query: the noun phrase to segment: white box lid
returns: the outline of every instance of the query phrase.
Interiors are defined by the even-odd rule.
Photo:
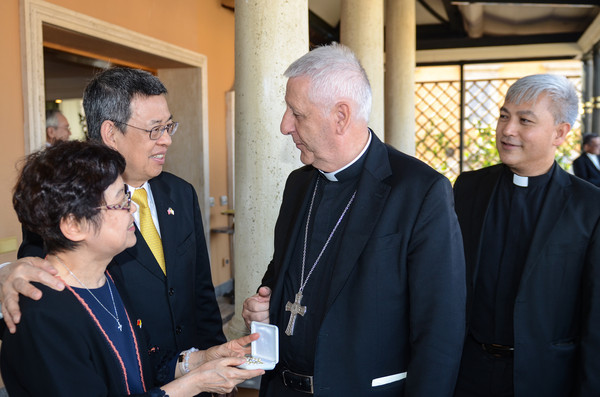
[[[264,361],[268,361],[276,364],[279,360],[279,331],[277,326],[269,324],[253,321],[251,324],[251,332],[260,334],[259,339],[252,342],[251,344],[252,356],[259,358]]]

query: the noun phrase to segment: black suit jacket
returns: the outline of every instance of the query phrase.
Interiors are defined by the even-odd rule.
[[[514,309],[514,389],[516,397],[542,396],[546,397],[597,396],[600,391],[600,229],[600,189],[569,174],[557,166],[549,185],[547,195],[540,213],[520,282]],[[472,294],[477,276],[479,256],[483,249],[480,240],[490,201],[498,182],[502,164],[480,170],[461,174],[455,185],[456,208],[463,235],[467,268],[468,311],[471,306]]]
[[[452,204],[452,193],[449,181],[421,162],[385,145],[373,134],[372,140],[358,184],[356,197],[347,215],[347,221],[334,262],[334,271],[315,353],[314,382],[316,396],[403,396],[441,397],[452,395],[459,366],[464,334],[465,297],[464,262],[460,232]],[[272,289],[270,321],[285,330],[289,317],[278,318],[282,304],[283,281],[318,171],[310,165],[291,172],[287,181],[275,230],[274,255],[262,282]],[[408,372],[406,378],[378,386],[371,385],[384,377]],[[267,388],[274,371],[263,376],[261,396],[270,395]]]
[[[600,170],[597,169],[589,158],[586,153],[584,153],[573,161],[573,171],[575,175],[597,186],[600,186]]]
[[[137,244],[114,257],[108,268],[121,294],[128,304],[128,309],[136,323],[139,318],[148,340],[150,356],[158,360],[193,347],[203,349],[225,342],[220,314],[213,287],[209,261],[197,196],[193,186],[170,173],[164,172],[149,181],[156,206],[167,271],[166,278],[138,229],[136,229]],[[24,239],[19,251],[19,256],[40,255],[39,238],[29,232],[24,234]]]

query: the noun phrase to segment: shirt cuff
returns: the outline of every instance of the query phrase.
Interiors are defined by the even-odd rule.
[[[12,263],[10,262],[7,262],[0,264],[0,269],[1,269],[6,266]],[[2,306],[0,302],[0,320],[4,319],[3,318],[3,315],[1,311],[1,308]]]

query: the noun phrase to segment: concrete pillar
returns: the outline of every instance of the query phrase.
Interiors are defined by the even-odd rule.
[[[368,76],[371,85],[373,97],[373,104],[369,122],[369,125],[380,139],[384,140],[384,0],[342,0],[341,4],[340,39],[341,43],[346,45],[354,51],[365,70]]]
[[[593,52],[593,75],[592,77],[593,81],[592,85],[593,89],[593,107],[591,127],[592,132],[597,133],[600,131],[600,44],[595,44]]]
[[[415,101],[414,97],[416,50],[416,34],[415,1],[409,0],[386,0],[386,62],[385,85],[385,141],[396,148],[408,154],[415,155]]]
[[[592,120],[594,100],[593,94],[594,70],[594,59],[591,57],[587,57],[583,63],[583,78],[582,91],[583,113],[581,118],[582,120],[581,135],[592,132]]]
[[[300,166],[299,154],[290,138],[282,135],[279,129],[281,119],[285,110],[284,94],[287,80],[283,75],[286,67],[308,51],[308,0],[283,1],[279,0],[247,0],[235,2],[235,215],[235,236],[234,251],[235,265],[235,314],[225,330],[228,338],[238,337],[247,332],[241,315],[243,301],[255,293],[273,253],[273,232],[287,176],[294,169]]]

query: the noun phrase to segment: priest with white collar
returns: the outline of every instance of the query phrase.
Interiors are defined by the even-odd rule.
[[[288,177],[274,234],[274,252],[257,294],[245,300],[243,315],[248,324],[252,319],[279,325],[279,364],[262,377],[260,397],[302,397],[312,394],[319,397],[357,396],[398,397],[452,397],[460,362],[465,326],[465,266],[459,225],[452,204],[452,189],[449,181],[424,163],[382,143],[368,127],[371,104],[371,91],[367,76],[357,59],[347,47],[335,44],[314,49],[287,68],[286,107],[281,124],[281,132],[292,139],[305,166],[294,171]]]
[[[455,397],[508,396],[524,397],[535,396],[556,397],[597,395],[600,388],[600,241],[600,190],[561,169],[555,161],[556,148],[563,143],[578,114],[578,97],[572,84],[565,77],[545,74],[524,77],[510,86],[500,113],[496,131],[496,144],[502,164],[462,174],[455,183],[455,205],[463,236],[467,269],[467,333]]]

